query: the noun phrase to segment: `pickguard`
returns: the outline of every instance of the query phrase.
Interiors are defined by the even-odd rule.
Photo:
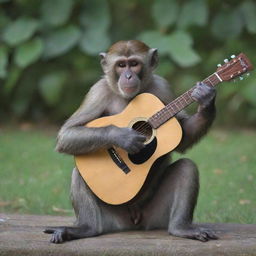
[[[128,154],[128,156],[131,162],[138,165],[141,164],[142,164],[148,160],[154,153],[157,147],[157,140],[155,136],[154,138],[150,143],[145,145],[145,146],[139,153],[133,154]]]

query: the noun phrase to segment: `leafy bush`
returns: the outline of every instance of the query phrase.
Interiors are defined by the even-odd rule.
[[[256,14],[256,3],[251,0],[240,1],[236,0],[217,1],[193,0],[182,1],[168,0],[133,0],[129,1],[99,0],[32,0],[0,0],[1,7],[0,16],[1,39],[0,46],[0,117],[4,120],[16,119],[49,120],[53,121],[62,120],[71,114],[79,105],[91,85],[97,81],[102,73],[97,56],[99,52],[106,50],[113,42],[123,39],[132,39],[136,38],[144,41],[152,47],[157,47],[161,56],[157,73],[166,77],[173,85],[177,94],[181,93],[191,87],[196,81],[201,80],[215,71],[215,65],[230,54],[238,54],[241,50],[253,59],[255,54]],[[256,78],[252,75],[249,79],[241,81],[238,85],[225,85],[221,87],[218,99],[219,109],[226,108],[220,112],[219,122],[229,124],[235,123],[238,118],[245,124],[256,124],[256,88],[255,84]]]

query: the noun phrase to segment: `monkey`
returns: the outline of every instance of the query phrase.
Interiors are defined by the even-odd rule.
[[[186,238],[199,240],[204,242],[213,239],[218,239],[214,231],[193,224],[193,215],[197,200],[199,189],[199,179],[198,168],[192,160],[183,158],[171,163],[170,154],[166,154],[158,159],[153,165],[144,186],[134,199],[126,203],[118,205],[110,205],[96,197],[82,178],[77,168],[73,169],[71,181],[71,199],[76,218],[74,226],[66,227],[47,227],[44,232],[52,235],[51,243],[61,243],[75,239],[97,236],[102,234],[132,230],[142,230],[165,229],[171,235]],[[116,42],[104,53],[100,53],[100,62],[104,74],[102,78],[91,87],[80,107],[64,124],[58,133],[56,148],[58,152],[73,155],[80,155],[95,151],[102,148],[106,149],[114,145],[123,149],[131,154],[137,153],[144,148],[145,136],[130,128],[122,128],[112,125],[101,127],[86,127],[88,122],[101,117],[120,113],[135,96],[144,92],[153,94],[161,100],[165,105],[171,102],[174,98],[170,85],[165,79],[155,74],[154,71],[158,63],[158,50],[149,46],[139,40],[130,40]],[[175,150],[182,153],[193,146],[206,134],[214,120],[216,114],[215,105],[216,89],[204,83],[198,81],[191,96],[199,104],[196,113],[189,115],[183,111],[179,112],[176,116],[183,130],[183,135],[180,143]]]

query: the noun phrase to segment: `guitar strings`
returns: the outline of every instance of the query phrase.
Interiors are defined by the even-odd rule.
[[[152,128],[150,124],[148,122],[144,122],[144,123],[137,127],[135,130],[143,134],[144,135],[145,135],[148,128]],[[166,105],[166,107],[158,112],[159,114],[158,118],[161,119],[166,119],[166,116],[167,118],[169,112],[167,107]],[[178,103],[181,103],[182,102],[180,97],[179,97],[172,101],[172,105],[173,103],[174,105]],[[185,95],[181,95],[182,98]],[[179,109],[178,106],[177,109]]]
[[[187,104],[187,102],[185,96],[188,95],[189,95],[191,99],[191,93],[195,87],[195,86],[171,102],[171,105],[168,104],[165,108],[162,109],[158,112],[156,113],[159,113],[159,119],[166,119],[166,116],[167,118],[169,112],[168,105],[176,112],[173,116],[179,112],[180,111],[175,110],[176,109],[172,107],[172,105],[176,105],[176,108],[179,110],[179,108],[176,104],[181,103],[183,109],[184,107],[181,100],[184,98]],[[139,132],[144,135],[145,135],[148,128],[152,128],[150,124],[148,122],[144,122],[144,123],[137,127],[135,130]],[[212,77],[212,75],[201,81],[206,83],[208,79],[208,82],[209,80],[211,86],[213,86],[218,82],[220,82],[215,79],[215,76]],[[213,80],[209,79],[212,78]]]
[[[159,114],[158,118],[161,119],[166,119],[166,117],[169,117],[170,111],[169,113],[168,105],[171,107],[173,105],[177,105],[179,103],[182,103],[182,99],[186,96],[185,95],[191,90],[189,90],[171,102],[172,105],[170,105],[169,104],[166,106],[158,112]],[[144,131],[145,128],[145,132],[147,128],[152,128],[148,122],[145,122],[136,128],[136,131],[141,132],[139,133],[145,134]],[[177,108],[179,111],[179,107],[177,106],[176,106],[176,110]],[[172,113],[170,113],[174,116],[176,114]],[[174,108],[171,108],[175,111],[173,112],[176,112]],[[182,105],[182,107],[184,107],[183,104]]]

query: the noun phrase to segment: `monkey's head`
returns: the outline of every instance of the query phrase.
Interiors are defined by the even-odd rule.
[[[128,41],[120,41],[112,45],[106,53],[100,53],[101,60],[101,64],[106,78],[109,85],[113,91],[123,97],[128,99],[132,98],[139,93],[146,87],[149,80],[152,79],[152,73],[153,69],[157,66],[158,58],[157,49],[153,48],[149,48],[147,45],[140,41],[136,40],[130,40]]]

